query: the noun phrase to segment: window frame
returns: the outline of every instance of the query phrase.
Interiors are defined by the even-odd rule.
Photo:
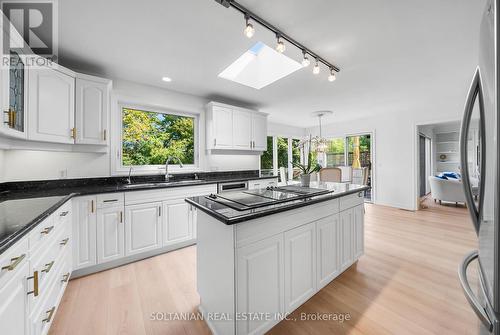
[[[123,101],[119,101],[117,105],[117,111],[114,122],[115,136],[112,137],[112,150],[115,154],[111,156],[113,170],[112,175],[127,175],[131,166],[132,167],[132,175],[165,174],[165,164],[151,165],[134,165],[132,166],[123,165],[122,159],[123,147],[123,109],[132,109],[163,114],[167,114],[193,118],[194,134],[194,164],[185,164],[182,169],[176,164],[169,165],[169,172],[187,173],[201,171],[200,166],[200,115],[196,113],[191,113],[158,106],[154,106],[140,103],[131,103]]]

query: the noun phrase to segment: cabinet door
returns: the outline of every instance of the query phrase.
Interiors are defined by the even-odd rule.
[[[311,223],[286,232],[284,233],[285,285],[285,312],[291,312],[302,304],[314,294],[316,290],[316,236],[315,223]]]
[[[108,133],[107,128],[109,109],[109,103],[110,85],[109,83],[77,78],[76,83],[76,143],[81,144],[92,144],[103,145],[107,144]]]
[[[233,110],[233,120],[232,124],[233,138],[233,145],[234,149],[245,150],[250,150],[252,147],[252,114],[248,112],[237,110]]]
[[[80,197],[73,200],[74,207],[73,226],[73,258],[74,268],[78,269],[90,266],[96,264],[96,223],[97,219],[96,212],[96,196],[91,196],[89,197]]]
[[[163,203],[163,211],[165,214],[163,217],[163,246],[171,245],[192,239],[192,223],[191,206],[184,201],[184,199],[177,200],[169,201]]]
[[[29,133],[30,140],[63,143],[74,143],[74,138],[72,132],[74,125],[74,118],[75,106],[74,102],[75,90],[75,79],[67,74],[48,68],[34,68],[29,71]]]
[[[2,116],[0,126],[1,132],[11,137],[23,138],[27,138],[26,119],[27,102],[28,102],[26,91],[28,86],[28,70],[26,66],[26,57],[11,50],[10,57],[10,62],[9,66],[5,66],[0,70],[1,82],[1,90]]]
[[[213,108],[213,131],[214,137],[213,139],[214,143],[213,147],[216,149],[229,149],[233,148],[233,123],[232,119],[233,113],[231,109],[223,107],[215,106]]]
[[[253,150],[260,151],[265,151],[267,148],[267,116],[259,114],[252,114],[252,130]]]
[[[125,221],[125,255],[130,255],[137,254],[161,247],[161,225],[162,203],[148,203],[144,204],[126,206]]]
[[[116,259],[118,259],[124,256],[124,211],[123,207],[113,207],[109,208],[97,209],[97,261],[99,264]]]
[[[356,260],[363,255],[364,251],[364,203],[353,208],[354,222],[354,237],[355,235],[354,244],[354,259]]]
[[[348,267],[353,263],[354,243],[354,216],[352,208],[344,211],[340,212],[340,226],[341,230],[340,233],[340,243],[341,249],[340,253],[341,257],[341,271]]]
[[[317,233],[317,285],[319,289],[325,286],[335,278],[340,272],[339,241],[340,243],[339,235],[340,227],[338,214],[329,216],[318,221],[316,229]]]
[[[27,327],[27,317],[28,313],[27,306],[27,294],[26,279],[29,274],[29,266],[27,262],[24,262],[24,265],[15,269],[16,273],[7,283],[0,288],[0,316],[1,334],[14,334],[19,335],[28,334]]]
[[[283,242],[283,234],[277,235],[244,247],[237,249],[237,305],[237,313],[269,313],[274,316],[277,313],[282,313],[284,308],[284,289]],[[262,319],[257,320],[244,320],[237,322],[237,334],[262,334],[268,330],[280,320],[270,320]]]

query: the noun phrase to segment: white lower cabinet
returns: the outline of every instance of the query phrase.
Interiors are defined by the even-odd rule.
[[[133,255],[156,249],[161,247],[161,226],[162,206],[162,202],[156,202],[154,203],[150,203],[126,206],[125,219],[125,255]]]
[[[15,273],[6,283],[2,283],[2,287],[0,289],[0,316],[1,334],[14,334],[18,335],[29,334],[27,327],[27,293],[26,282],[29,272],[29,267],[26,259],[21,266],[14,269]],[[3,273],[9,270],[2,270]]]
[[[90,266],[95,265],[97,260],[96,253],[96,226],[97,222],[96,207],[96,196],[86,196],[73,199],[74,216],[73,217],[73,260],[74,268],[78,269]]]
[[[320,289],[325,286],[335,278],[340,272],[340,258],[339,256],[341,240],[339,234],[340,231],[339,216],[340,215],[336,214],[319,220],[316,224],[317,240],[317,288]]]
[[[162,224],[163,232],[163,245],[166,246],[189,240],[193,238],[193,222],[192,207],[184,201],[184,199],[167,201],[163,202],[163,225]]]
[[[364,204],[357,206],[353,208],[354,222],[354,234],[355,238],[354,243],[354,258],[357,259],[364,254]]]
[[[342,270],[348,267],[352,264],[354,254],[353,247],[352,243],[354,239],[354,214],[352,208],[344,211],[340,212],[340,231],[341,241],[344,241],[340,245],[340,262]]]
[[[97,214],[97,261],[99,264],[121,258],[125,256],[124,239],[124,233],[125,229],[124,224],[124,206],[113,207],[98,209]]]
[[[301,305],[316,292],[316,236],[315,223],[311,223],[285,232],[284,237],[285,297],[285,311],[290,312]]]
[[[274,316],[278,313],[283,313],[284,308],[283,304],[284,288],[284,276],[283,233],[247,246],[237,249],[237,291],[236,295],[237,307],[236,306],[237,313],[246,313],[242,315],[250,315],[248,313],[269,313]],[[269,320],[263,318],[258,319],[246,320],[237,323],[237,334],[262,334],[271,328],[277,321],[273,319]]]

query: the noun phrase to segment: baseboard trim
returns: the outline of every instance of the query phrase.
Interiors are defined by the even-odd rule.
[[[179,249],[196,244],[196,239],[193,239],[178,243],[174,245],[167,246],[157,249],[135,255],[127,256],[123,258],[116,260],[83,268],[79,269],[73,271],[71,275],[71,279],[73,279],[81,277],[106,270],[124,265],[155,256]]]

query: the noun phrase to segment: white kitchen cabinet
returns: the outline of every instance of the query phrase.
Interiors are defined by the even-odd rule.
[[[76,93],[75,98],[76,102],[75,111],[75,119],[76,137],[75,142],[78,144],[85,144],[106,145],[109,137],[108,130],[108,123],[110,104],[111,81],[104,79],[87,75],[77,74],[76,83]]]
[[[129,205],[125,207],[125,255],[127,256],[137,254],[156,249],[161,247],[161,226],[162,206],[161,202],[133,205]]]
[[[90,266],[96,264],[96,225],[97,221],[96,210],[96,196],[87,196],[83,197],[78,197],[73,199],[73,263],[75,269],[78,269]]]
[[[212,149],[233,149],[233,129],[232,131],[233,123],[233,114],[231,109],[226,107],[214,106],[210,113],[207,114],[207,118],[211,125],[210,129],[207,129],[207,135],[209,132],[211,136],[207,143]]]
[[[339,219],[339,215],[335,214],[319,220],[316,222],[317,242],[317,288],[320,289],[325,286],[340,274],[340,260],[339,255],[341,240],[339,234],[340,228]]]
[[[233,125],[232,123],[233,139],[233,148],[239,150],[249,150],[253,148],[252,128],[248,125],[252,125],[252,115],[250,112],[239,110],[233,110],[232,115]]]
[[[364,204],[362,204],[357,206],[352,209],[353,213],[354,229],[354,259],[357,259],[363,255],[364,251]]]
[[[237,258],[237,280],[236,309],[238,313],[246,313],[242,315],[251,315],[248,313],[269,313],[273,316],[279,313],[283,313],[284,307],[284,277],[283,233],[244,247],[238,248],[236,252]],[[257,320],[243,320],[237,323],[237,334],[262,334],[269,330],[277,321],[273,318],[269,319],[261,318]]]
[[[251,110],[229,105],[212,102],[207,105],[206,122],[206,134],[207,150],[263,151],[267,149],[267,115]]]
[[[353,263],[354,251],[353,240],[354,242],[354,213],[352,209],[347,209],[347,210],[340,212],[340,228],[341,242],[340,259],[341,269],[344,269],[348,267]]]
[[[69,71],[62,71],[46,67],[48,68],[31,68],[29,72],[29,105],[28,112],[29,120],[28,124],[29,128],[28,138],[31,140],[60,143],[67,143],[71,144],[75,142],[74,133],[75,99],[75,77],[71,75]]]
[[[124,257],[125,256],[124,245],[124,206],[115,206],[117,207],[99,208],[97,212],[97,261],[99,264]]]
[[[253,144],[252,149],[258,151],[263,151],[267,150],[267,116],[263,114],[252,113],[252,138]]]
[[[316,291],[316,236],[315,223],[311,223],[288,231],[284,235],[284,241],[285,297],[285,312],[291,312],[301,305],[313,295]]]
[[[18,335],[29,334],[27,327],[27,296],[26,279],[29,274],[29,264],[24,260],[20,266],[14,269],[15,273],[13,277],[6,283],[0,287],[0,316],[1,334],[14,334]]]
[[[177,199],[163,202],[163,225],[163,245],[166,246],[171,245],[192,239],[193,237],[193,218],[191,206],[184,201],[184,199]]]

